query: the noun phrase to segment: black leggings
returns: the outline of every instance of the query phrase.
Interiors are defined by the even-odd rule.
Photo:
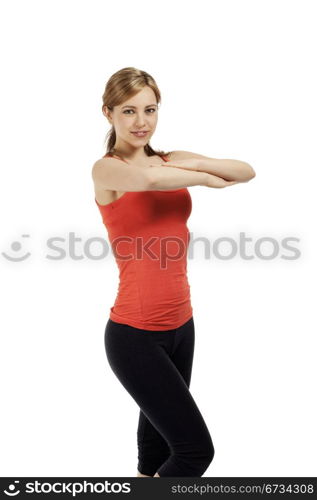
[[[109,318],[105,330],[105,348],[108,361],[113,372],[140,408],[139,421],[137,433],[138,455],[138,471],[142,474],[152,476],[157,472],[160,477],[201,477],[209,466],[214,456],[214,449],[211,437],[205,422],[189,390],[193,360],[195,339],[194,317],[176,329],[161,331],[150,331],[115,322]]]

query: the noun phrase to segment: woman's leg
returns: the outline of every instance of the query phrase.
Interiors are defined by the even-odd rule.
[[[139,472],[145,475],[153,476],[157,470],[167,459],[171,453],[168,444],[160,433],[156,429],[144,414],[140,408],[137,434],[138,456],[138,466],[137,468]]]
[[[180,335],[181,329],[157,332],[139,329],[113,322],[109,320],[106,327],[105,336],[105,346],[108,360],[111,367],[117,377],[136,402],[153,427],[164,438],[171,451],[170,456],[160,466],[156,472],[160,477],[169,476],[184,476],[199,477],[205,472],[212,460],[214,453],[213,445],[209,432],[201,414],[189,390],[188,367],[187,371],[187,382],[174,363],[172,357],[184,367],[181,355],[184,336]],[[186,325],[193,334],[189,321]]]
[[[147,475],[153,476],[161,465],[168,459],[172,452],[164,438],[151,423],[140,409],[137,434],[138,454],[138,471]],[[187,321],[184,325],[175,330],[166,332],[169,335],[174,336],[173,348],[170,356],[174,364],[183,378],[187,386],[190,387],[195,341],[195,336],[194,321],[191,317],[191,320]]]

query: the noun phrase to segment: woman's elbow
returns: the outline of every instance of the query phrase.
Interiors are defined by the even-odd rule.
[[[254,170],[251,165],[247,164],[246,165],[244,168],[242,173],[240,182],[247,182],[254,178],[256,175],[255,171]]]

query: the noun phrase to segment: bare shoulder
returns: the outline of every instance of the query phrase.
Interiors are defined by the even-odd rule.
[[[105,157],[101,157],[103,158],[100,158],[93,163],[91,172],[92,174],[93,179],[96,173],[101,168],[105,166],[109,163],[109,159]]]
[[[115,167],[122,169],[123,166],[125,169],[128,162],[112,157],[108,156],[106,157],[104,156],[96,161],[93,165],[91,170],[91,174],[94,181],[94,182],[98,184],[99,178],[99,177],[104,175],[103,172],[107,171],[110,167],[110,171]]]
[[[106,157],[104,156],[95,162],[92,167],[91,173],[94,185],[95,198],[99,205],[104,206],[113,202],[119,198],[123,193],[113,190],[109,190],[102,186],[99,178],[103,169],[110,165],[122,165],[122,161],[116,159],[111,157]]]
[[[128,163],[122,160],[109,156],[105,156],[100,158],[93,164],[93,169],[100,168],[98,167],[103,167],[109,165],[122,165],[122,163]]]
[[[178,150],[180,151],[172,151],[169,155],[168,157],[170,161],[175,161],[184,160],[192,158],[203,158],[207,159],[211,157],[188,151],[184,151]]]

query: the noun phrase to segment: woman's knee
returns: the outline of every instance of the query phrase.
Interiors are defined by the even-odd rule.
[[[199,476],[202,476],[203,474],[207,469],[211,463],[214,457],[215,452],[213,444],[211,439],[208,440],[208,441],[201,445],[200,449],[198,449],[198,454],[196,450],[193,454],[193,463],[199,473]]]
[[[207,448],[206,448],[204,457],[202,465],[203,465],[204,470],[201,475],[205,472],[211,463],[213,461],[215,452],[214,447],[212,442],[210,442]]]
[[[176,452],[174,456],[175,462],[182,471],[184,476],[201,477],[205,472],[208,468],[212,461],[214,457],[215,452],[213,444],[211,438],[207,439],[203,442],[194,443],[186,452]]]

